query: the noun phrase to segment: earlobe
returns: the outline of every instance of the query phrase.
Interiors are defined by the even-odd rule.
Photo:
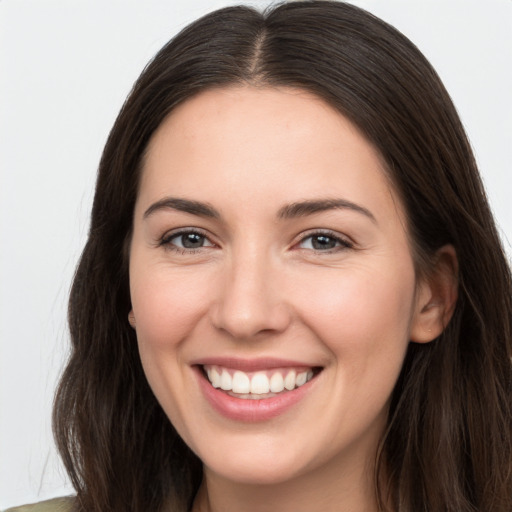
[[[424,277],[418,286],[415,310],[411,325],[410,336],[411,341],[418,343],[428,343],[438,337],[444,330],[448,324],[453,314],[458,296],[458,264],[456,252],[452,245],[445,245],[436,252],[433,268],[427,277]]]
[[[134,330],[136,326],[136,322],[135,317],[133,311],[134,310],[130,310],[130,311],[128,314],[128,319],[129,323]]]

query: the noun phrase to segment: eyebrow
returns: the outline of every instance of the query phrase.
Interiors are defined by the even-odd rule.
[[[214,218],[219,218],[220,216],[219,212],[212,206],[207,203],[180,198],[166,197],[152,204],[144,213],[143,218],[145,219],[154,213],[160,210],[171,209],[203,217]]]
[[[368,209],[350,201],[343,199],[318,199],[297,202],[283,206],[278,212],[277,217],[281,219],[289,219],[311,215],[325,211],[336,209],[348,209],[364,215],[369,218],[372,222],[377,223],[376,218]],[[198,201],[181,198],[167,197],[152,204],[145,212],[143,216],[144,219],[156,212],[160,210],[171,209],[203,217],[218,219],[221,217],[220,213],[210,204]]]
[[[292,203],[281,208],[278,213],[278,217],[284,219],[288,219],[306,216],[329,210],[338,209],[348,209],[364,215],[377,225],[376,217],[366,208],[350,201],[343,199],[319,199],[317,200],[310,200]]]

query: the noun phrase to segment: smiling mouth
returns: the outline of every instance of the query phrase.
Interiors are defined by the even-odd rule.
[[[202,365],[203,374],[214,388],[221,390],[231,396],[242,399],[259,400],[274,397],[294,390],[302,386],[313,379],[322,369],[317,367],[285,368],[279,368],[249,372],[228,368],[217,365]]]

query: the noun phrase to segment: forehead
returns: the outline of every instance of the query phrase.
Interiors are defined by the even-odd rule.
[[[178,106],[164,121],[151,139],[146,155],[140,189],[141,199],[150,201],[165,193],[173,195],[193,195],[195,199],[210,201],[240,201],[257,196],[270,204],[272,200],[284,202],[306,199],[310,196],[325,197],[335,191],[343,196],[349,195],[351,200],[380,203],[392,201],[393,205],[397,204],[379,153],[349,120],[317,96],[299,89],[243,86],[209,90],[201,93]],[[230,190],[237,195],[227,198],[225,192]]]
[[[267,152],[276,150],[281,154],[289,147],[281,144],[281,137],[290,137],[308,139],[312,147],[321,136],[323,147],[330,145],[334,148],[351,145],[357,145],[359,150],[373,158],[380,159],[380,155],[352,123],[321,98],[301,89],[288,87],[273,87],[235,86],[206,90],[185,101],[173,110],[162,123],[153,136],[148,147],[148,153],[153,155],[173,138],[180,138],[180,144],[185,142],[198,150],[214,149],[213,143],[226,143],[226,136],[240,148],[259,145],[260,149],[266,148]],[[340,131],[344,132],[344,137],[339,137]]]

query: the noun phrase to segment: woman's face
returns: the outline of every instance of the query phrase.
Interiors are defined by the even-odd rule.
[[[350,122],[318,98],[298,89],[230,87],[202,93],[176,108],[151,139],[136,204],[130,258],[130,289],[140,354],[145,373],[155,395],[180,435],[205,464],[205,471],[233,481],[259,483],[284,481],[322,469],[364,466],[373,456],[385,422],[390,394],[397,379],[418,313],[415,273],[401,204],[385,175],[378,154]]]

